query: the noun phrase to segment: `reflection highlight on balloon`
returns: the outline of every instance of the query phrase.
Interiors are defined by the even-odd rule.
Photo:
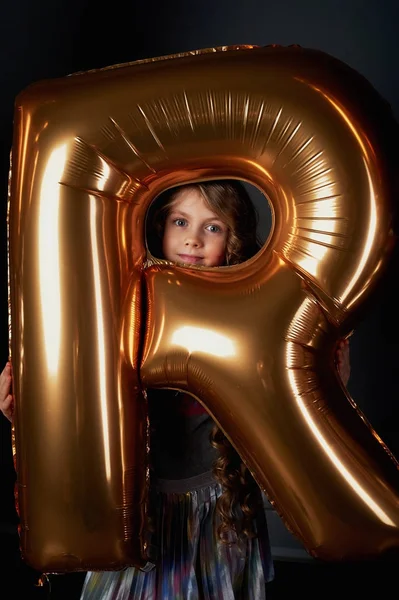
[[[53,150],[45,167],[40,194],[38,233],[38,253],[39,275],[41,315],[48,372],[53,375],[57,373],[60,353],[61,319],[61,292],[60,269],[60,212],[59,183],[61,179],[67,158],[67,148],[65,144]]]
[[[222,357],[227,357],[235,355],[234,343],[226,335],[222,335],[209,329],[192,327],[188,326],[179,327],[172,335],[171,345],[183,346],[190,354],[194,352],[201,352],[215,356]]]

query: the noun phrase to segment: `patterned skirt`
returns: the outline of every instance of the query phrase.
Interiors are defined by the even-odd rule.
[[[218,541],[216,530],[218,516],[215,510],[217,498],[221,495],[222,489],[209,472],[189,479],[174,481],[161,480],[157,482],[155,497],[155,509],[158,521],[156,537],[153,541],[158,550],[158,558],[156,568],[146,572],[130,567],[120,571],[90,572],[86,576],[80,600],[264,600],[266,596],[266,582],[273,580],[273,564],[271,556],[265,513],[261,510],[254,523],[256,534],[255,538],[228,544]]]

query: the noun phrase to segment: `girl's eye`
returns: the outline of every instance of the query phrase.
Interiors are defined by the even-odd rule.
[[[221,232],[222,231],[221,227],[220,227],[216,225],[209,225],[207,228],[210,232],[215,233]]]
[[[186,225],[186,221],[185,219],[177,218],[179,219],[174,219],[174,224],[179,227],[182,227]]]

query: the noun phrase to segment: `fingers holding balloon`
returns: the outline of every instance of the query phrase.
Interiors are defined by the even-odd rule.
[[[336,350],[335,361],[338,372],[340,377],[342,381],[345,386],[347,385],[350,377],[351,366],[350,365],[350,357],[349,338],[339,340]]]
[[[4,368],[0,376],[0,409],[4,416],[11,422],[13,417],[14,411],[14,404],[13,397],[11,393],[12,377],[11,363],[9,361]]]

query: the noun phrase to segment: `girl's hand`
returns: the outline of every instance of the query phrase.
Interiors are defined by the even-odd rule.
[[[344,385],[346,386],[348,382],[350,375],[350,367],[349,344],[349,339],[343,339],[339,341],[336,352],[336,363],[339,374]]]
[[[4,416],[11,422],[12,422],[14,410],[14,402],[12,394],[10,393],[12,380],[11,364],[9,361],[4,368],[0,376],[0,409]]]

